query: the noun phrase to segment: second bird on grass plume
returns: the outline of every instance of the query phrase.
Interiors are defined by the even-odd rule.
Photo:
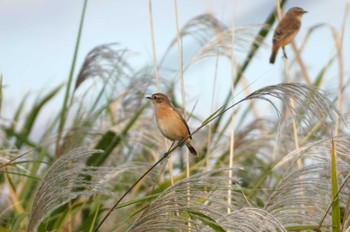
[[[163,135],[167,138],[172,141],[180,141],[188,137],[184,142],[184,143],[188,148],[191,153],[196,156],[198,155],[192,144],[192,137],[189,135],[191,134],[188,126],[184,118],[181,113],[176,110],[171,104],[167,96],[161,93],[155,93],[150,97],[146,97],[151,100],[154,106],[155,110],[155,115],[158,127]]]
[[[290,9],[289,9],[285,16],[283,18],[279,23],[274,33],[273,40],[272,55],[271,53],[270,62],[272,64],[274,64],[276,56],[280,47],[282,47],[285,59],[287,57],[284,49],[284,45],[285,46],[291,42],[295,37],[299,31],[301,26],[301,17],[308,12],[299,7],[294,7]]]

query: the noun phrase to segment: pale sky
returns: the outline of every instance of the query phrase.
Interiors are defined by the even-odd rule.
[[[68,79],[83,4],[83,0],[61,0],[57,1],[39,0],[0,0],[0,29],[1,33],[0,44],[0,73],[3,77],[4,89],[3,113],[8,114],[14,110],[26,92],[31,92],[33,98],[50,90]],[[86,54],[96,46],[106,43],[116,42],[138,54],[132,58],[135,65],[140,67],[146,64],[152,64],[152,52],[149,19],[148,0],[89,0],[88,5],[76,70],[78,72]],[[275,1],[271,0],[178,0],[178,10],[180,27],[190,19],[204,13],[210,12],[227,25],[245,26],[262,24],[274,7]],[[290,0],[284,9],[295,6],[299,6],[310,12],[303,17],[303,24],[300,32],[295,41],[298,47],[310,27],[320,23],[328,23],[339,31],[343,20],[345,4],[350,1],[338,0]],[[175,20],[174,1],[168,0],[152,0],[157,55],[163,54],[170,42],[175,36]],[[263,85],[274,84],[280,81],[283,71],[283,62],[278,54],[280,60],[274,66],[268,63],[270,53],[271,33],[266,41],[267,46],[261,49],[246,74],[248,83],[255,82],[250,88],[254,90]],[[311,77],[315,77],[320,70],[335,53],[331,32],[326,27],[314,33],[303,54],[308,69]],[[213,80],[203,81],[204,75],[208,76],[208,69],[204,67],[188,72],[192,76],[187,83],[192,88],[187,95],[192,99],[204,99],[211,94],[210,86]],[[350,27],[348,21],[344,40],[345,72],[349,77],[349,68],[350,40]],[[336,76],[338,71],[336,62],[332,70],[335,81],[331,79],[326,80],[331,90],[335,90],[337,86]],[[217,85],[225,87],[229,81],[229,66],[227,71],[220,71],[222,81]],[[291,48],[287,48],[287,53],[292,54]],[[196,88],[200,82],[202,87]],[[212,61],[209,65],[214,66]]]

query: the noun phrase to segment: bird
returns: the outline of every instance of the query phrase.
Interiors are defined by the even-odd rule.
[[[273,37],[273,40],[272,53],[270,57],[270,64],[274,64],[276,56],[280,47],[282,47],[284,56],[282,57],[287,58],[284,47],[292,41],[295,37],[299,31],[301,26],[301,17],[308,12],[299,7],[294,7],[290,9],[289,9],[286,14],[280,22],[275,30]]]
[[[182,114],[173,107],[168,98],[165,94],[161,93],[156,93],[151,96],[146,98],[150,100],[153,104],[155,109],[155,116],[158,127],[161,133],[168,139],[172,141],[176,141],[183,142],[187,147],[192,155],[197,156],[199,155],[193,146],[192,141],[192,137],[187,123]],[[181,141],[186,138],[188,138],[184,141]]]

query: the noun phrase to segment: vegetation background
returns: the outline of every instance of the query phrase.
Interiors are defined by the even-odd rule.
[[[40,92],[36,82],[54,75],[40,72],[15,82],[10,78],[15,71],[5,71],[12,67],[23,71],[21,58],[6,59],[6,54],[26,53],[21,47],[5,46],[10,41],[22,40],[26,48],[31,44],[25,37],[8,36],[1,57],[0,106],[0,231],[93,231],[100,226],[101,231],[350,231],[349,139],[347,126],[349,72],[346,65],[349,52],[348,33],[348,4],[344,1],[332,1],[331,6],[344,8],[334,13],[327,0],[315,3],[299,1],[297,5],[311,12],[304,16],[302,29],[295,43],[287,48],[289,60],[279,59],[273,67],[268,64],[271,36],[276,20],[282,14],[282,10],[296,5],[297,1],[267,1],[270,8],[247,1],[250,8],[239,8],[240,2],[220,2],[219,6],[225,8],[222,15],[211,14],[218,6],[191,17],[184,13],[199,2],[167,1],[166,9],[159,1],[143,1],[144,7],[136,7],[147,16],[141,25],[146,25],[147,34],[130,33],[138,39],[148,38],[147,55],[136,53],[117,39],[97,44],[84,57],[81,53],[82,42],[89,41],[89,34],[83,33],[100,19],[89,16],[101,3],[86,0],[79,2],[80,21],[75,26],[75,46],[70,49],[62,43],[63,49],[72,52],[66,59],[70,64],[63,67],[70,72],[61,85],[48,82]],[[153,117],[153,108],[144,98],[157,91],[165,92],[170,98],[175,106],[181,108],[189,123],[199,158],[191,157],[186,149],[177,147],[138,184],[109,215],[110,209],[139,177],[162,157],[171,145],[159,132]],[[56,54],[41,58],[40,64],[25,60],[28,70],[45,70],[56,65]],[[265,13],[254,25],[240,24],[237,15],[247,14],[254,18],[257,9]],[[162,10],[172,15],[173,24],[169,25],[159,15]],[[173,34],[165,43],[161,32],[170,28]],[[26,84],[35,86],[36,91],[23,91]],[[120,38],[130,38],[130,34],[119,30]],[[37,51],[45,50],[45,38],[41,38],[42,44]],[[129,31],[144,31],[146,27],[138,26]],[[128,24],[121,21],[104,25],[107,29],[117,23]],[[57,31],[57,41],[66,36]],[[134,15],[132,9],[123,13]],[[5,24],[10,28],[16,22]],[[338,21],[327,20],[336,16]],[[33,61],[37,55],[32,51]],[[16,4],[7,2],[10,7]]]

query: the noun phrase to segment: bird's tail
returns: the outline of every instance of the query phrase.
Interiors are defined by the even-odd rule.
[[[198,156],[198,153],[197,152],[191,143],[190,140],[188,140],[189,142],[186,143],[186,145],[188,148],[191,154],[195,156]]]
[[[275,62],[276,56],[278,52],[279,48],[280,47],[274,46],[273,45],[272,52],[270,58],[270,64],[274,64]]]

